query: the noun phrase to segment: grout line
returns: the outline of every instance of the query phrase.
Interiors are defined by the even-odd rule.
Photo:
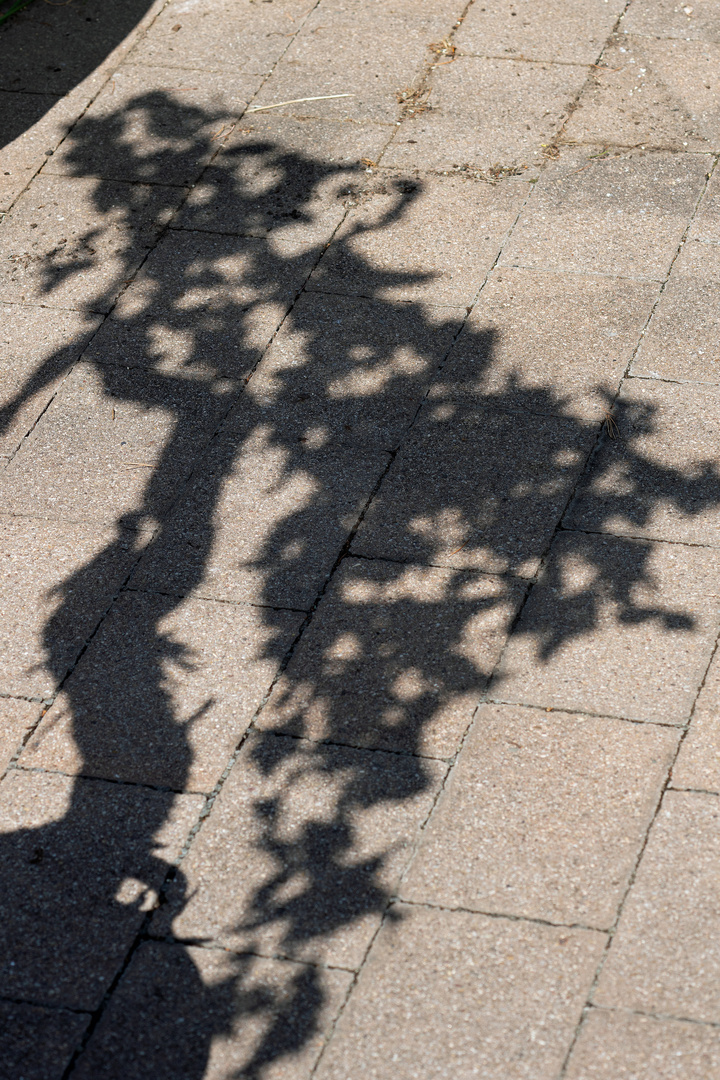
[[[477,915],[488,918],[513,922],[525,923],[566,930],[577,930],[607,935],[608,929],[581,923],[565,923],[532,916],[506,912],[471,908],[461,905],[435,903],[431,901],[418,901],[404,898],[397,894],[392,901],[393,905],[398,904],[430,910]]]

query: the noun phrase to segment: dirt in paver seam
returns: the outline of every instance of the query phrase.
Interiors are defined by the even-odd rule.
[[[326,581],[326,585],[321,591],[312,609],[312,613],[315,613],[318,603],[322,602],[322,598],[327,588],[327,584],[331,579],[334,568],[338,566],[341,560],[348,551],[354,535],[354,530],[350,532],[350,537],[347,541],[344,548],[340,552],[336,558],[333,567],[330,568]],[[383,473],[376,482],[375,486],[368,496],[365,506],[368,506],[372,500],[374,494],[377,490],[385,473]],[[402,581],[405,563],[399,562],[396,565],[397,569],[393,572],[397,577],[398,581]],[[282,410],[278,409],[275,414],[277,417],[276,423],[281,427],[286,421],[282,414]],[[280,662],[281,665],[286,664],[289,658],[289,654],[286,652]],[[381,611],[382,605],[382,588],[378,592],[378,601]],[[145,933],[144,930],[140,932],[140,937],[135,939],[137,943],[144,939]],[[317,752],[321,760],[324,752],[321,745]],[[340,663],[346,662],[347,658],[339,655],[338,659]],[[285,610],[269,606],[265,609],[269,611],[274,610]],[[502,408],[502,402],[500,401],[495,403],[497,408],[501,410]],[[116,981],[113,985],[113,989],[118,984],[118,980],[122,977],[119,974]],[[355,529],[356,529],[363,515],[358,519],[356,519]],[[365,956],[371,947],[372,939],[368,944]],[[422,320],[418,320],[418,324],[421,328],[423,325]],[[421,689],[420,693],[427,693],[427,690]],[[542,560],[543,555],[542,551],[538,553]],[[459,332],[458,330],[453,340],[456,340]],[[567,502],[572,497],[571,493],[567,498]],[[427,546],[428,555],[430,551],[430,545]],[[258,359],[257,363],[258,363],[262,363],[262,359]],[[289,318],[290,316],[286,314],[285,318]],[[443,601],[447,604],[447,598]],[[360,584],[363,588],[367,586]],[[459,595],[456,601],[459,602]],[[256,366],[254,370],[258,369],[256,363]],[[83,661],[79,659],[79,664]],[[203,463],[201,459],[199,464]],[[544,550],[547,551],[547,545]],[[137,273],[133,276],[137,277]],[[111,378],[110,374],[107,378]],[[242,404],[238,407],[242,408]],[[299,641],[303,641],[300,637]],[[278,670],[282,670],[281,666]],[[349,659],[352,659],[351,654]],[[330,745],[329,744],[321,744],[323,745]],[[519,618],[519,612],[517,616]],[[387,905],[387,900],[385,902]]]

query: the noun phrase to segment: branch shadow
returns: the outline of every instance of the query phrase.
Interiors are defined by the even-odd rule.
[[[462,330],[471,368],[440,367],[461,326],[456,316],[388,298],[429,275],[375,267],[359,253],[356,237],[401,221],[423,189],[420,179],[382,179],[385,212],[336,236],[332,264],[364,283],[362,297],[336,294],[327,274],[305,286],[329,239],[324,215],[371,198],[378,179],[251,133],[226,145],[203,182],[199,210],[182,212],[138,273],[136,248],[129,244],[116,277],[89,300],[91,310],[107,310],[124,281],[133,281],[79,364],[95,381],[98,402],[162,411],[170,421],[145,480],[128,488],[113,542],[58,587],[56,611],[44,629],[48,666],[63,688],[61,713],[49,713],[39,731],[69,730],[79,778],[67,796],[0,839],[6,885],[3,903],[4,995],[17,1002],[96,1014],[109,987],[114,990],[72,1071],[73,1077],[275,1077],[288,1064],[310,1068],[356,964],[387,908],[409,850],[377,822],[427,806],[484,690],[538,560],[543,555],[596,440],[597,425],[576,417],[556,386],[527,388],[516,373],[501,391],[483,388],[500,330]],[[208,820],[198,835],[224,850],[218,889],[202,909],[202,872],[190,880],[162,847],[179,792],[210,790],[194,780],[194,733],[217,716],[213,695],[200,697],[183,720],[170,670],[192,673],[202,664],[172,621],[191,595],[250,609],[262,627],[253,659],[280,676],[225,785],[244,810],[219,840]],[[693,629],[692,615],[637,599],[653,586],[649,542],[634,541],[621,565],[596,560],[588,588],[564,595],[561,560],[548,569],[558,594],[558,618],[531,627],[541,662],[597,625],[599,603],[610,596],[620,623],[651,622],[680,631]],[[643,527],[661,503],[689,516],[720,504],[720,477],[713,465],[700,463],[692,475],[655,465],[633,447],[633,434],[655,430],[654,411],[629,402],[615,410],[625,487],[592,497],[595,519]],[[176,146],[133,162],[127,111],[77,124],[66,151],[74,176],[95,174],[99,144],[123,155],[126,177],[160,186],[180,158],[198,160],[211,153],[212,117],[153,92],[130,103],[151,131],[173,111]],[[131,229],[136,211],[132,186],[123,205],[116,186],[98,179],[93,193],[99,224],[72,249],[50,255],[39,270],[44,299],[98,262],[91,251],[108,209]],[[69,678],[64,642],[78,602],[99,595],[106,565],[120,563],[132,549],[140,560],[129,583]],[[5,427],[38,388],[56,379],[61,358],[52,354],[0,416]],[[235,746],[250,720],[223,716]],[[213,199],[233,232],[211,229]],[[294,635],[319,604],[318,611],[295,647]],[[175,212],[176,193],[157,212]],[[132,942],[133,958],[115,985]],[[597,455],[601,470],[617,463]]]

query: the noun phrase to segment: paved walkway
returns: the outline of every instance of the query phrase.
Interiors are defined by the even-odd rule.
[[[720,2],[713,0],[310,0],[37,0],[0,31],[1,252],[0,616],[0,873],[0,1074],[10,1080],[470,1080],[717,1080],[720,1076],[720,666],[720,268]]]

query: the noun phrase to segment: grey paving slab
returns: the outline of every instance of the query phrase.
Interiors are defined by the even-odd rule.
[[[611,145],[657,147],[703,151],[716,149],[720,140],[718,109],[720,102],[713,74],[720,60],[720,45],[695,41],[671,41],[620,34],[606,50],[564,132],[564,138],[569,141]]]
[[[569,532],[557,536],[538,584],[534,587],[507,648],[490,693],[501,700],[670,724],[685,724],[712,652],[720,608],[717,587],[718,553],[710,549]]]
[[[418,1076],[502,1076],[508,1080],[554,1078],[563,1062],[604,945],[604,936],[595,932],[552,928],[535,924],[494,919],[472,913],[431,910],[398,905],[383,927],[318,1070],[318,1080],[343,1080],[353,1072],[355,1062],[362,1061],[364,1074],[373,1080],[409,1080]]]
[[[254,374],[243,400],[225,424],[225,430],[243,433],[251,422],[261,423],[279,440],[309,439],[323,445],[338,443],[373,449],[394,450],[409,427],[436,371],[461,327],[466,310],[311,293],[302,295],[275,337]]]
[[[7,694],[44,699],[51,695],[74,664],[86,640],[94,630],[133,563],[132,537],[96,526],[1,516],[0,521],[0,549],[2,553],[3,574],[0,580],[0,667],[2,671],[1,691]]]
[[[251,721],[299,627],[302,615],[274,612],[270,621],[259,608],[131,593],[120,597],[23,753],[23,766],[192,791],[211,791]]]
[[[347,208],[355,203],[368,177],[362,159],[376,161],[391,135],[386,126],[341,121],[292,118],[272,111],[246,114],[224,143],[223,150],[195,185],[173,226],[251,236],[267,236],[307,246],[319,254],[344,216]]]
[[[181,189],[147,185],[130,185],[92,179],[48,176],[39,177],[23,194],[0,225],[0,240],[3,249],[0,261],[0,300],[43,304],[47,306],[107,312],[125,281],[137,268],[182,197]]]
[[[0,374],[2,385],[0,408],[2,417],[0,435],[0,451],[11,456],[31,430],[59,388],[64,378],[102,321],[100,316],[19,304],[0,304]]]
[[[720,805],[716,796],[673,791],[667,792],[626,903],[593,999],[600,1005],[618,1006],[643,1012],[716,1023],[720,1013],[719,984],[720,952],[718,946],[716,894]]]
[[[179,493],[179,487],[229,407],[225,394],[208,392],[199,380],[144,373],[135,368],[107,366],[99,369],[85,363],[75,368],[0,480],[0,504],[6,512],[80,521],[110,522],[127,513],[127,524],[137,528],[141,522],[152,533],[154,514],[163,513]]]
[[[482,705],[399,892],[403,899],[445,907],[507,914],[607,929],[612,925],[651,822],[679,740],[679,732],[652,726],[509,706]]]
[[[507,406],[585,419],[602,419],[627,367],[658,293],[654,283],[506,268],[492,272],[460,338],[432,388],[431,400],[448,398],[460,404],[470,401],[489,404],[496,400]]]
[[[621,24],[625,32],[653,37],[685,40],[720,41],[720,14],[713,3],[681,4],[673,0],[636,0],[625,15]]]
[[[429,57],[428,45],[445,37],[465,7],[461,0],[429,0],[420,7],[411,0],[394,0],[392,7],[380,0],[322,0],[312,10],[302,28],[252,104],[259,107],[306,97],[340,94],[350,96],[290,104],[284,111],[298,115],[338,117],[362,121],[393,123],[399,119],[397,93],[414,81]]]
[[[470,7],[454,39],[460,52],[485,56],[516,56],[524,59],[586,64],[594,63],[625,5],[618,0],[601,4],[594,0],[561,0],[551,3],[532,3],[513,0],[485,0],[482,5],[474,4]]]
[[[542,174],[519,222],[501,256],[500,264],[570,271],[581,271],[658,280],[664,279],[704,185],[711,159],[701,154],[649,153],[641,150],[603,154],[603,148],[569,148]]]
[[[172,863],[176,860],[201,807],[201,798],[89,780],[76,781],[64,776],[14,770],[0,784],[0,856],[5,886],[2,911],[2,958],[0,970],[0,992],[6,997],[91,1011],[97,1008],[124,958]]]
[[[157,64],[179,68],[200,68],[204,70],[248,74],[265,74],[269,73],[302,23],[309,8],[305,0],[274,0],[273,4],[219,0],[201,4],[193,0],[176,0],[164,5],[160,14],[149,30],[136,45],[132,53],[132,63],[152,66]]]
[[[414,300],[453,306],[470,304],[497,256],[505,236],[527,196],[528,184],[520,179],[509,179],[497,188],[470,178],[428,176],[420,180],[399,180],[393,176],[379,176],[359,206],[351,210],[309,282],[309,289],[400,301]]]
[[[96,176],[111,180],[175,184],[187,184],[197,179],[203,167],[218,148],[219,140],[244,109],[262,81],[261,77],[163,67],[134,66],[126,62],[112,75],[71,133],[47,163],[45,174]]]
[[[398,453],[352,544],[353,553],[369,556],[476,569],[494,573],[512,571],[529,577],[535,572],[579,476],[596,434],[589,425],[549,415],[558,404],[557,394],[540,391],[531,395],[538,411],[485,408],[471,401],[457,400],[453,390],[446,394],[442,372],[436,393],[432,387],[428,403]]]
[[[688,231],[688,238],[711,243],[720,243],[720,174],[715,168],[700,201],[697,211],[693,218]]]
[[[247,741],[217,801],[214,811],[199,833],[183,866],[183,875],[191,894],[185,897],[182,888],[169,885],[167,903],[153,920],[152,932],[189,940],[213,941],[231,949],[358,969],[380,924],[385,907],[410,856],[412,845],[432,806],[447,766],[406,756],[325,745],[259,732]]]
[[[467,165],[483,170],[496,166],[507,169],[536,169],[542,162],[543,146],[551,143],[567,118],[570,106],[582,88],[588,74],[588,68],[565,64],[529,63],[506,59],[459,56],[434,72],[432,91],[427,100],[427,108],[401,128],[382,160],[383,164],[397,167],[449,169]],[[526,174],[536,178],[537,171]]]
[[[17,751],[21,748],[24,738],[38,721],[44,708],[40,703],[10,698],[0,698],[0,772],[4,772],[7,766]]]
[[[0,1002],[0,1053],[7,1075],[20,1078],[31,1077],[35,1080],[62,1080],[74,1049],[79,1043],[91,1019],[90,1015],[58,1009],[46,1009],[27,1004]]]
[[[718,274],[720,270],[720,246],[688,241],[681,250],[631,368],[631,374],[644,377],[718,384],[720,380],[720,350],[717,337],[720,331]]]
[[[510,626],[523,597],[524,587],[520,582],[454,570],[366,560],[346,560],[342,566],[258,720],[259,726],[319,740],[448,757],[457,749],[504,644]]]
[[[630,1014],[617,1010],[593,1009],[585,1020],[566,1072],[567,1080],[716,1080],[720,1075],[720,1037],[717,1030],[692,1023]]]
[[[716,655],[709,668],[696,704],[689,730],[683,742],[673,770],[671,783],[673,787],[705,790],[720,793],[720,724],[718,720],[720,713],[720,665]]]
[[[246,440],[225,437],[214,442],[158,543],[152,547],[134,574],[131,585],[165,592],[310,610],[390,458],[384,454],[328,447],[321,441],[278,438],[249,426]]]
[[[576,498],[569,510],[564,523],[573,528],[690,543],[717,544],[720,521],[720,458],[718,454],[718,432],[720,428],[720,391],[716,387],[668,383],[645,379],[627,380],[613,410],[615,438],[606,434],[579,487]]]
[[[235,380],[235,386],[251,372],[287,312],[312,267],[313,259],[282,248],[270,251],[263,240],[171,231],[163,237],[125,292],[86,354],[86,360],[154,369],[165,374],[176,373],[203,381],[219,378]]]
[[[147,942],[140,947],[72,1076],[79,1078],[140,1078],[149,1069],[158,1080],[194,1076],[217,1080],[261,1067],[263,1080],[308,1080],[353,976],[348,973],[251,956],[237,957],[222,951]],[[313,1027],[303,1039],[310,1017]]]
[[[67,124],[75,119],[89,98],[85,95],[72,94],[73,100],[49,94],[0,91],[0,129],[3,133],[0,166],[0,210],[8,210],[38,169],[45,164],[65,134]]]

